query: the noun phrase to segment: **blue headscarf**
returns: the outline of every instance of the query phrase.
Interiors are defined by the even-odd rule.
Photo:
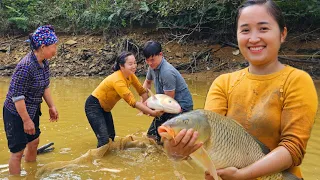
[[[45,25],[37,28],[34,33],[29,36],[29,38],[31,45],[32,49],[38,49],[43,43],[46,47],[47,46],[54,44],[58,42],[58,39],[55,33],[53,26],[49,25]]]

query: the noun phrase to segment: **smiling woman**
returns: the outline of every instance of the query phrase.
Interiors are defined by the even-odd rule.
[[[125,63],[120,66],[120,68],[122,72],[126,78],[133,74],[135,74],[137,66],[137,64],[135,58],[131,53],[128,53],[132,55],[130,55],[126,56],[126,60],[124,61]]]
[[[269,6],[255,6],[242,9],[239,14],[237,20],[237,38],[239,47],[241,52],[244,57],[250,64],[249,71],[254,74],[268,74],[279,71],[285,67],[278,60],[278,52],[287,35],[287,29],[285,26],[284,20],[282,16],[276,16],[275,7]]]
[[[148,94],[146,90],[142,86],[138,79],[135,75],[137,64],[135,58],[133,54],[129,52],[122,52],[118,57],[113,68],[115,72],[104,79],[96,89],[92,93],[87,99],[85,105],[85,109],[86,115],[91,126],[98,140],[97,147],[100,147],[108,143],[110,137],[114,141],[115,136],[115,132],[112,114],[111,115],[111,111],[115,105],[120,99],[124,99],[129,105],[140,110],[144,113],[153,116],[157,116],[161,115],[162,111],[153,110],[149,108],[141,102],[137,101],[134,97],[133,93],[129,90],[131,83],[142,98],[143,102],[148,99]]]
[[[302,179],[302,174],[299,166],[302,162],[310,136],[318,106],[318,102],[316,90],[310,75],[303,71],[283,64],[278,59],[278,52],[287,35],[287,28],[285,25],[281,10],[273,0],[247,0],[238,8],[237,25],[237,38],[240,51],[249,63],[249,67],[232,73],[224,74],[215,79],[211,86],[207,95],[204,109],[212,111],[236,120],[252,135],[269,148],[272,151],[262,158],[252,164],[245,167],[229,167],[218,170],[218,175],[225,180],[238,179],[253,179],[278,172],[286,170],[298,179]],[[189,130],[178,134],[179,140],[164,142],[166,148],[170,154],[178,154],[183,157],[193,152],[199,145],[194,143],[198,135]],[[212,179],[212,175],[206,174],[206,179]]]

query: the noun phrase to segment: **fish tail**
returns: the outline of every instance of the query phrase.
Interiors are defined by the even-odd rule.
[[[189,156],[200,166],[206,171],[207,171],[211,174],[210,175],[214,177],[214,179],[219,180],[215,166],[212,161],[206,150],[202,147],[200,147],[200,148]]]

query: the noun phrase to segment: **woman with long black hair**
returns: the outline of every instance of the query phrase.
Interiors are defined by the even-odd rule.
[[[144,89],[135,74],[137,66],[136,61],[134,55],[130,52],[123,52],[118,56],[113,69],[115,72],[105,78],[86,100],[85,107],[85,112],[89,122],[98,140],[97,147],[100,147],[108,143],[110,137],[113,141],[115,137],[115,132],[113,120],[112,116],[111,111],[115,104],[122,98],[131,106],[138,109],[144,113],[155,117],[161,115],[162,111],[153,110],[149,108],[141,102],[137,101],[134,97],[133,93],[129,90],[130,85],[134,85],[133,86],[142,98],[143,102],[148,98],[148,94],[146,89]]]

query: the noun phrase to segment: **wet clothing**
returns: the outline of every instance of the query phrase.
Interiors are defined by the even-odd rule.
[[[39,64],[36,57],[33,52],[30,52],[18,63],[12,76],[9,88],[4,105],[10,112],[18,116],[19,116],[15,106],[15,102],[24,99],[26,104],[27,112],[32,120],[35,116],[36,112],[42,102],[42,99],[45,89],[49,87],[50,80],[49,79],[50,75],[49,68],[49,64],[47,60],[43,60],[43,67]]]
[[[24,149],[28,143],[38,138],[39,137],[41,132],[39,126],[40,125],[39,120],[39,116],[41,116],[40,108],[38,108],[34,117],[32,120],[35,126],[35,133],[34,135],[30,135],[24,132],[24,129],[23,122],[20,116],[18,116],[12,113],[5,107],[3,107],[3,112],[4,126],[8,143],[8,146],[10,150],[10,152],[15,153],[16,153]]]
[[[165,94],[164,91],[175,91],[175,95],[174,99],[179,103],[184,113],[193,109],[193,102],[191,94],[186,83],[184,79],[181,75],[178,70],[177,70],[169,63],[163,58],[161,62],[157,68],[153,69],[149,67],[146,78],[149,80],[153,80],[155,85],[156,94]],[[160,136],[157,131],[158,127],[169,119],[171,119],[179,114],[171,114],[165,113],[160,117],[155,117],[148,130],[147,135],[153,138],[158,142],[160,142]]]
[[[118,101],[122,98],[127,102],[130,106],[135,107],[136,101],[133,94],[129,88],[132,83],[137,92],[141,95],[147,92],[142,86],[137,77],[133,73],[129,78],[125,78],[120,70],[118,70],[104,79],[88,98],[85,104],[85,109],[86,115],[91,126],[98,140],[98,147],[102,146],[108,143],[110,137],[113,141],[115,137],[115,132],[113,120],[111,112],[112,109]]]
[[[115,136],[115,132],[113,120],[111,112],[105,112],[101,106],[98,99],[91,95],[87,98],[85,105],[85,112],[89,122],[98,140],[97,148],[98,147],[100,147],[108,143],[110,138],[114,141]]]
[[[49,70],[49,64],[47,60],[43,60],[43,67],[39,64],[36,57],[33,52],[30,52],[18,63],[12,76],[8,92],[4,103],[3,112],[3,117],[7,140],[9,149],[13,153],[19,152],[25,148],[27,143],[28,143],[39,137],[41,132],[39,128],[39,124],[40,108],[45,89],[48,88],[50,83],[49,78],[50,75]],[[15,107],[15,102],[20,100],[24,100],[26,105],[27,112],[34,123],[35,127],[36,134],[32,135],[26,134],[24,131],[23,122]]]
[[[136,101],[133,94],[130,90],[129,88],[132,83],[133,86],[140,95],[141,95],[147,91],[142,87],[142,86],[137,77],[133,74],[127,79],[128,78],[125,78],[120,70],[118,70],[104,79],[94,91],[93,90],[92,96],[96,97],[99,101],[101,106],[106,112],[110,112],[116,103],[122,98],[127,102],[130,106],[135,107]]]
[[[318,105],[317,95],[314,84],[310,76],[305,72],[289,66],[285,66],[285,68],[277,72],[267,75],[256,75],[249,73],[248,68],[235,72],[219,76],[212,84],[206,98],[205,109],[210,110],[234,119],[238,121],[248,132],[259,140],[272,150],[279,146],[285,147],[291,154],[293,161],[292,167],[288,170],[300,178],[302,177],[299,167],[306,151],[307,142],[310,137],[311,130],[313,125]]]

